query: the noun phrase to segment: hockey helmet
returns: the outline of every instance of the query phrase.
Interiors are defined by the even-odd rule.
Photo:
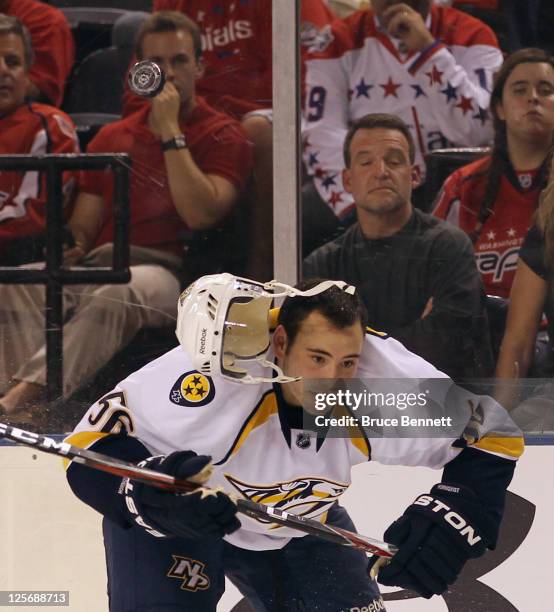
[[[342,281],[324,281],[309,290],[302,291],[277,281],[262,283],[225,273],[203,276],[190,285],[179,297],[176,333],[178,339],[199,372],[211,376],[220,376],[244,383],[275,382],[291,382],[299,379],[286,376],[280,367],[266,359],[270,346],[269,312],[274,298],[288,296],[312,296],[335,286],[354,294],[355,288]],[[263,368],[271,367],[277,375],[269,378],[256,372],[254,363]]]

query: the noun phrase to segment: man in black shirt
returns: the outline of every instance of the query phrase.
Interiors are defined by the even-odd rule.
[[[345,139],[343,180],[345,188],[354,197],[358,221],[340,237],[314,251],[304,262],[304,276],[346,280],[357,287],[369,311],[371,326],[389,334],[456,380],[491,374],[492,362],[483,290],[469,238],[459,229],[414,208],[411,202],[412,189],[419,184],[419,172],[414,163],[415,146],[409,128],[397,117],[385,114],[372,114],[361,118],[352,124]]]

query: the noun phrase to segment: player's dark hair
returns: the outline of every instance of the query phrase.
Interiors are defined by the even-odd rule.
[[[28,29],[18,18],[0,13],[0,35],[14,34],[20,37],[23,43],[25,68],[28,70],[34,62],[34,52],[31,37]]]
[[[490,156],[490,162],[484,170],[477,173],[472,177],[486,176],[485,189],[478,214],[476,227],[470,235],[474,243],[478,240],[483,226],[493,212],[495,204],[500,188],[502,176],[509,172],[510,162],[508,148],[506,122],[499,117],[497,109],[503,98],[504,88],[510,75],[519,64],[526,63],[546,63],[554,68],[554,56],[549,55],[546,51],[536,48],[525,48],[517,51],[508,56],[495,76],[490,102],[489,111],[493,117],[494,139],[492,150]],[[540,187],[545,187],[547,178],[547,163],[544,163],[537,181]]]
[[[289,349],[293,343],[303,322],[312,312],[316,311],[328,319],[337,329],[343,329],[359,322],[364,332],[366,327],[368,318],[367,311],[357,291],[353,294],[349,294],[338,287],[334,286],[312,297],[299,296],[295,297],[287,297],[279,310],[278,323],[284,326],[289,342]],[[316,278],[303,281],[296,285],[297,289],[304,290],[311,289],[325,279]]]
[[[144,38],[149,34],[168,32],[175,32],[181,30],[188,32],[192,38],[195,57],[197,63],[200,59],[202,51],[202,46],[200,29],[194,21],[182,13],[175,11],[159,11],[150,15],[142,24],[137,34],[135,42],[135,54],[138,60],[143,60],[142,47]]]
[[[346,135],[343,146],[343,154],[345,166],[349,169],[351,161],[350,144],[356,132],[362,129],[376,129],[380,128],[385,129],[396,130],[403,134],[409,145],[409,154],[410,162],[414,164],[415,156],[415,144],[409,128],[399,116],[383,113],[371,113],[363,116],[353,122],[350,127]]]

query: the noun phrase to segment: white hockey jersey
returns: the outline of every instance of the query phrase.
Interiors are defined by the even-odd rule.
[[[433,6],[426,24],[437,41],[419,53],[402,53],[399,42],[383,31],[372,11],[359,11],[333,24],[332,34],[319,49],[308,56],[306,64],[306,89],[303,137],[305,163],[319,193],[338,216],[344,216],[353,206],[352,196],[344,191],[340,174],[344,166],[342,154],[343,142],[350,122],[369,113],[387,113],[397,115],[410,127],[416,146],[416,162],[424,178],[425,170],[424,156],[431,151],[455,144],[461,146],[476,146],[488,143],[492,137],[492,122],[488,112],[493,73],[499,69],[503,60],[495,35],[488,26],[467,14],[452,8]]]
[[[452,447],[453,439],[389,438],[368,439],[361,430],[356,437],[315,439],[313,432],[287,427],[280,415],[279,390],[268,383],[253,385],[208,377],[193,369],[183,349],[178,347],[129,376],[91,407],[68,439],[71,444],[91,448],[105,436],[125,429],[140,440],[153,454],[166,454],[178,450],[190,450],[212,456],[215,469],[207,486],[222,486],[225,491],[290,512],[325,521],[327,511],[351,483],[350,471],[353,465],[373,459],[387,464],[420,465],[439,468],[458,455],[461,449]],[[407,350],[397,341],[383,334],[367,334],[358,372],[359,378],[445,378],[432,365]],[[276,549],[285,545],[291,537],[302,537],[302,533],[279,526],[265,523],[240,515],[242,528],[225,538],[231,543],[252,550]],[[517,438],[496,445],[492,450],[512,459],[520,453]]]

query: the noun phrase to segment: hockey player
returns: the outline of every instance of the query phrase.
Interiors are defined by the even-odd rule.
[[[376,583],[367,576],[367,560],[361,552],[327,543],[289,529],[237,516],[231,493],[332,524],[352,529],[352,522],[337,500],[350,484],[350,466],[373,459],[386,463],[444,467],[442,483],[418,498],[386,532],[385,539],[400,546],[396,557],[379,574],[381,583],[414,589],[426,598],[444,591],[456,578],[466,561],[495,546],[507,488],[522,447],[521,438],[501,408],[486,397],[480,432],[469,445],[461,439],[407,439],[314,437],[304,430],[301,405],[304,379],[444,377],[439,371],[384,334],[365,331],[365,312],[360,300],[345,283],[312,281],[294,289],[275,282],[265,285],[224,274],[201,278],[180,296],[177,332],[181,345],[127,378],[90,408],[68,441],[183,478],[191,478],[212,488],[185,495],[169,493],[70,463],[67,477],[75,495],[103,514],[111,611],[147,610],[214,610],[224,588],[225,573],[258,610],[385,610]],[[269,286],[288,296],[278,314],[278,324],[271,338],[268,329]],[[507,434],[488,438],[492,426]]]

